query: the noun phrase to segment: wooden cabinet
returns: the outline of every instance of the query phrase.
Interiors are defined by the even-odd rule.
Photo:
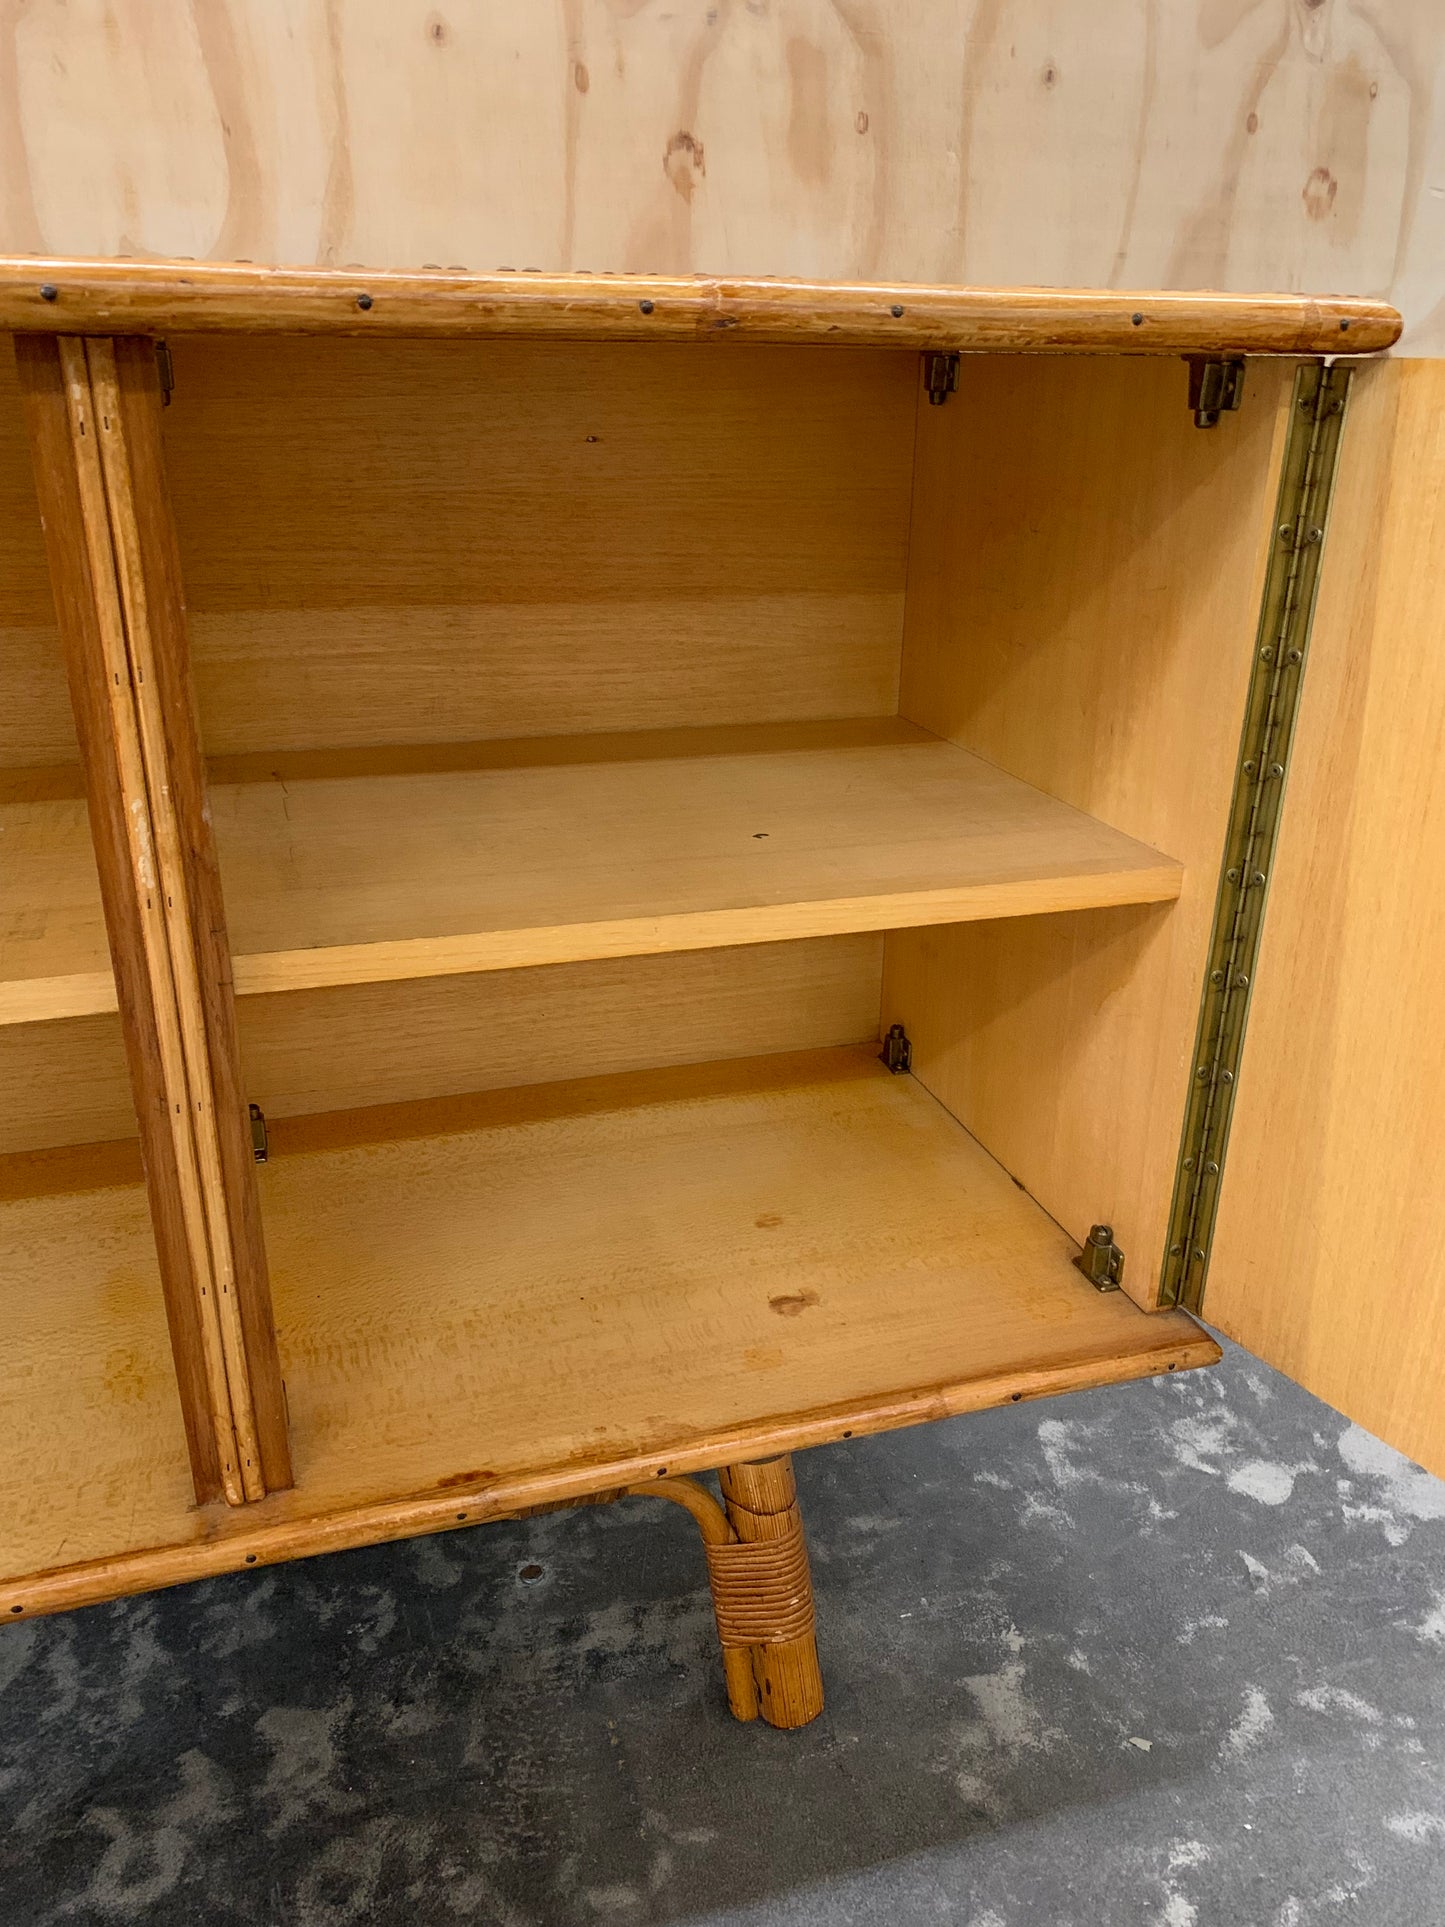
[[[0,912],[5,1464],[0,1609],[18,1617],[233,1568],[644,1488],[689,1506],[704,1531],[734,1707],[791,1725],[817,1709],[808,1591],[788,1451],[973,1408],[1209,1363],[1218,1349],[1195,1323],[1241,1038],[1348,375],[1323,357],[1387,346],[1398,320],[1372,302],[442,274],[356,276],[151,264],[9,262],[0,273],[0,324],[15,329],[17,378],[0,420],[6,575]],[[722,1507],[687,1475],[725,1467]]]

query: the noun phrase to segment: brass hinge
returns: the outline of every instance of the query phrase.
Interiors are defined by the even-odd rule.
[[[924,385],[931,405],[940,406],[957,390],[960,358],[958,353],[931,351],[923,355]]]
[[[251,1102],[248,1107],[252,1148],[254,1158],[257,1163],[265,1163],[269,1158],[269,1144],[267,1124],[263,1111],[257,1104]]]
[[[1100,1292],[1109,1292],[1121,1289],[1126,1256],[1114,1242],[1112,1227],[1101,1223],[1092,1226],[1082,1250],[1073,1262]]]
[[[1348,367],[1315,362],[1302,367],[1296,377],[1269,560],[1208,957],[1160,1289],[1160,1303],[1198,1310],[1201,1305],[1285,782],[1314,607],[1323,544],[1350,379]]]
[[[911,1071],[911,1044],[901,1023],[895,1023],[886,1034],[880,1054],[880,1059],[893,1074],[903,1074]]]
[[[1215,358],[1188,356],[1189,376],[1189,405],[1198,428],[1209,428],[1217,426],[1221,413],[1239,410],[1242,400],[1245,364],[1241,357]]]

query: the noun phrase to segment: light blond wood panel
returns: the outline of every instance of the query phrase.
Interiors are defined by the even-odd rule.
[[[273,1117],[394,1102],[679,1063],[841,1045],[877,1034],[883,938],[867,934],[662,956],[250,998],[238,1007],[245,1095]],[[135,1119],[118,1018],[110,1014],[59,1022],[0,1026],[0,1155],[134,1137]]]
[[[243,995],[672,951],[1174,898],[1181,884],[1178,864],[910,724],[889,720],[658,734],[476,747],[469,770],[243,783],[212,788],[210,795],[229,908],[237,990]],[[0,808],[20,857],[0,903],[0,1022],[90,1014],[112,1002],[98,908],[84,909],[90,857],[76,803],[54,802]]]
[[[81,1144],[136,1135],[137,1125],[119,1019],[114,1011],[78,1019],[0,1026],[0,1090],[5,1094],[0,1116],[0,1155],[59,1145]]]
[[[5,1299],[22,1367],[0,1378],[9,1450],[0,1471],[7,1579],[69,1565],[49,1579],[0,1587],[0,1607],[34,1610],[310,1550],[430,1529],[525,1505],[1029,1396],[1208,1363],[1218,1348],[1182,1313],[1148,1320],[1123,1298],[1096,1295],[1072,1266],[1070,1242],[916,1083],[884,1072],[870,1049],[774,1058],[280,1125],[262,1178],[298,1471],[297,1489],[248,1508],[245,1524],[189,1510],[166,1461],[142,1324],[130,1308],[107,1315],[104,1275],[140,1273],[145,1240],[124,1192],[54,1197],[6,1207],[21,1220],[4,1251],[42,1252],[62,1274],[48,1293],[28,1290],[30,1255]],[[119,1353],[121,1388],[145,1410],[100,1397],[94,1365],[64,1372],[79,1330]],[[85,1435],[96,1475],[76,1482],[67,1442]]]
[[[280,0],[263,8],[239,0],[34,0],[16,12],[0,84],[0,247],[29,251],[177,255],[269,262],[766,274],[1014,285],[1323,288],[1392,295],[1411,320],[1417,353],[1445,348],[1445,205],[1437,191],[1445,156],[1445,16],[1434,0],[1195,7],[1101,0],[1087,9],[1051,0],[774,0],[767,7],[684,0],[667,7],[559,0],[503,8],[482,0]]]
[[[79,754],[66,686],[11,341],[0,337],[0,771],[33,765],[78,764]],[[4,861],[4,844],[0,839],[0,862]]]
[[[1373,1432],[1445,1476],[1445,1188],[1440,1175],[1445,1126],[1445,804],[1440,772],[1445,730],[1445,606],[1438,571],[1445,544],[1445,363],[1421,362],[1388,366],[1359,378],[1350,407],[1230,1143],[1205,1304],[1209,1319]]]
[[[1386,303],[1357,297],[1259,293],[1025,289],[747,277],[488,273],[260,267],[248,263],[116,262],[101,258],[0,256],[0,325],[22,331],[89,335],[187,333],[537,337],[564,340],[812,343],[925,350],[1156,354],[1324,353],[1386,350],[1400,338],[1400,315]]]
[[[1201,432],[1181,404],[1182,370],[1112,361],[1094,368],[1002,360],[965,364],[956,400],[921,413],[902,702],[904,713],[1035,784],[1178,857],[1186,870],[1178,906],[907,933],[888,939],[884,1022],[903,1021],[913,1039],[915,1071],[1058,1220],[1080,1241],[1094,1221],[1111,1223],[1128,1260],[1124,1286],[1144,1305],[1154,1302],[1266,553],[1291,378],[1287,370],[1251,364],[1242,413]]]
[[[275,1118],[647,1068],[860,1042],[877,1036],[883,938],[861,935],[404,983],[370,985],[249,999],[241,1005],[243,1060],[249,1096]]]
[[[756,347],[713,357],[687,346],[193,340],[175,343],[176,394],[166,424],[207,749],[216,753],[890,713],[896,705],[917,358],[880,351]]]

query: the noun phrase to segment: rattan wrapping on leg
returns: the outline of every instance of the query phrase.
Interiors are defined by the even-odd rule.
[[[725,1649],[785,1644],[814,1632],[814,1607],[808,1560],[800,1526],[794,1521],[784,1538],[704,1545],[720,1641]]]

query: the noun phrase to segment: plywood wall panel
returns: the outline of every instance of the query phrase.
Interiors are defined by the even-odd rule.
[[[1043,284],[1313,288],[1390,295],[1406,312],[1414,353],[1445,351],[1445,13],[1434,0],[1095,0],[639,0],[542,0],[510,8],[481,0],[206,0],[11,0],[0,15],[0,246],[16,249],[382,265],[687,270]]]

